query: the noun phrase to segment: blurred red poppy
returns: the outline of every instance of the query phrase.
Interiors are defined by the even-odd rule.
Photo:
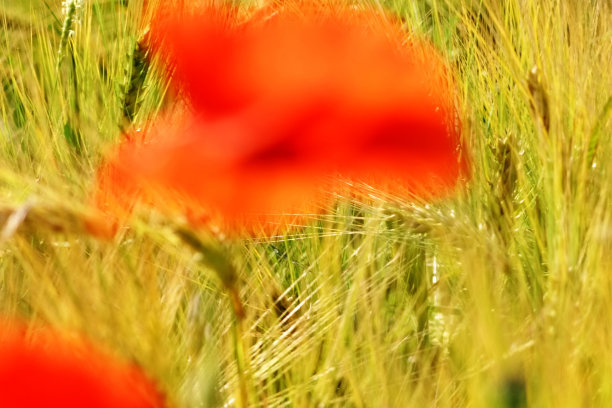
[[[28,332],[20,325],[3,321],[0,325],[0,408],[37,408],[41,407],[58,408],[160,408],[165,406],[164,399],[142,372],[134,366],[117,360],[81,339],[46,328],[41,328]]]
[[[115,187],[127,184],[147,190],[151,200],[169,202],[178,198],[189,209],[220,217],[230,229],[244,228],[254,231],[263,223],[285,227],[291,215],[315,212],[326,205],[326,193],[334,177],[338,175],[369,184],[395,195],[410,193],[433,196],[445,194],[458,181],[462,168],[458,155],[459,137],[454,121],[454,86],[447,67],[435,49],[425,42],[409,36],[395,23],[371,8],[354,9],[336,2],[316,2],[317,7],[299,7],[308,3],[287,1],[265,16],[239,22],[235,9],[212,8],[157,20],[152,29],[153,47],[166,63],[168,76],[174,86],[185,94],[192,109],[180,125],[163,118],[152,124],[147,143],[130,142],[119,149],[101,175],[101,185],[108,184],[108,174],[112,172]],[[101,202],[108,204],[110,197],[119,195],[103,191]]]

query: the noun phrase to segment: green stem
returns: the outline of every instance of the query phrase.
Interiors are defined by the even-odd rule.
[[[178,227],[175,231],[180,238],[187,244],[203,255],[202,262],[214,272],[220,280],[226,292],[230,298],[234,317],[233,330],[234,350],[238,373],[239,387],[239,391],[236,397],[236,403],[239,408],[245,408],[249,406],[248,377],[250,370],[248,347],[245,343],[244,321],[245,315],[244,307],[239,294],[239,280],[235,269],[226,252],[215,242],[204,243],[197,235],[187,228],[183,227]]]
[[[240,408],[245,408],[249,406],[248,395],[248,368],[247,349],[244,343],[244,336],[243,323],[244,319],[237,314],[234,307],[234,321],[233,328],[235,357],[237,366],[239,386],[238,393],[236,397],[237,407]]]

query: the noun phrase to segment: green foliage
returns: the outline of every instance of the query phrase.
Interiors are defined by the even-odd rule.
[[[288,236],[230,243],[205,232],[187,231],[181,222],[141,208],[113,241],[100,241],[87,234],[88,198],[103,153],[126,132],[140,127],[164,105],[172,104],[145,48],[146,17],[142,17],[142,1],[86,0],[67,31],[59,2],[0,0],[0,312],[83,332],[143,365],[179,407],[224,406],[245,391],[252,406],[438,406],[442,407],[603,406],[612,399],[612,277],[612,164],[612,92],[612,11],[610,2],[595,0],[581,2],[465,0],[381,1],[403,21],[407,29],[429,37],[448,57],[459,85],[460,119],[472,169],[467,187],[451,199],[437,203],[407,202],[387,197],[360,204],[344,197],[324,215],[313,215],[310,225]],[[234,290],[245,313],[236,324]],[[239,376],[238,365],[249,370]]]

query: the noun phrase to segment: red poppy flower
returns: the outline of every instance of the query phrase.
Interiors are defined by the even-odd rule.
[[[82,340],[44,327],[28,333],[21,327],[13,323],[2,322],[0,326],[0,408],[37,408],[41,407],[58,408],[160,408],[165,406],[161,395],[143,373],[134,366],[117,360]]]
[[[323,190],[329,190],[329,181],[339,174],[374,186],[396,195],[408,192],[431,195],[443,194],[456,183],[462,168],[457,155],[458,133],[450,121],[454,114],[454,89],[447,67],[438,53],[427,43],[406,35],[399,26],[371,8],[357,10],[331,2],[318,2],[316,7],[299,8],[302,2],[286,2],[268,17],[239,21],[235,9],[208,8],[203,11],[159,20],[152,31],[154,48],[168,64],[168,76],[176,88],[184,92],[192,109],[180,125],[164,119],[152,124],[148,143],[123,145],[105,168],[123,183],[144,188],[152,201],[172,202],[176,198],[189,209],[219,216],[230,229],[245,227],[253,231],[261,222],[284,226],[290,214],[312,212],[325,205]],[[109,203],[107,193],[102,201]]]

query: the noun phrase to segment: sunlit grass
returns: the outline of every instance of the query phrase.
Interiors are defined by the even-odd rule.
[[[443,407],[606,406],[612,399],[612,278],[612,169],[608,159],[612,154],[612,10],[608,1],[581,2],[468,0],[419,2],[394,0],[381,3],[404,20],[406,28],[430,38],[450,60],[457,76],[463,133],[472,167],[470,183],[454,197],[436,203],[411,203],[377,194],[366,204],[339,196],[335,208],[307,217],[311,222],[288,236],[218,243],[239,274],[238,288],[246,313],[242,326],[248,398],[253,406],[439,406]],[[215,272],[174,233],[183,223],[142,207],[114,240],[97,240],[87,233],[88,202],[99,160],[124,131],[136,129],[163,106],[178,103],[165,92],[154,66],[141,78],[135,73],[134,50],[146,27],[141,1],[85,1],[60,57],[63,20],[60,2],[0,0],[0,312],[83,332],[146,368],[177,406],[222,406],[234,402],[239,390],[231,302]],[[201,231],[197,235],[204,242],[219,239]]]

